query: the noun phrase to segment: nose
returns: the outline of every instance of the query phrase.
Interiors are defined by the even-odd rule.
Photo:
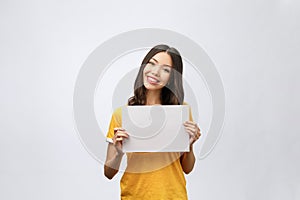
[[[159,76],[160,72],[160,66],[158,65],[156,65],[151,68],[151,73],[156,76]]]

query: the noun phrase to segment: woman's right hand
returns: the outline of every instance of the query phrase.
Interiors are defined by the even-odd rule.
[[[115,147],[118,153],[123,154],[122,146],[123,144],[123,140],[128,138],[129,136],[125,129],[121,128],[114,128],[114,137],[112,138],[113,140],[113,144]]]
[[[126,139],[129,137],[127,132],[122,128],[115,128],[114,131],[114,135],[112,139],[113,141],[113,143],[110,142],[107,149],[107,154],[104,169],[104,173],[107,178],[112,179],[119,170],[120,165],[124,152],[123,154],[122,148],[124,139]]]

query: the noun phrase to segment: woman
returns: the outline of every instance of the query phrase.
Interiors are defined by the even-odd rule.
[[[192,120],[191,111],[190,114],[190,119],[183,124],[187,133],[190,138],[190,151],[182,153],[175,152],[155,153],[127,153],[127,166],[121,180],[121,199],[144,199],[187,199],[186,182],[183,172],[187,174],[191,172],[194,166],[195,158],[193,151],[193,144],[201,135],[199,127]],[[174,48],[164,45],[157,45],[150,50],[142,61],[134,86],[134,96],[128,99],[128,106],[141,105],[182,105],[184,97],[182,82],[182,74],[183,68],[182,59],[178,51]],[[114,111],[112,116],[107,137],[109,142],[107,150],[107,155],[104,170],[105,176],[111,180],[118,171],[124,153],[122,151],[122,142],[131,136],[122,127],[122,119],[121,109],[119,108]]]

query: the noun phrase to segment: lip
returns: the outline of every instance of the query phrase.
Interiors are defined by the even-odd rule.
[[[147,76],[147,81],[148,83],[156,85],[157,84],[160,82],[157,78],[151,76]]]

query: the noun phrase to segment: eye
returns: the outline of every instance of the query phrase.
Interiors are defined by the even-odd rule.
[[[171,69],[168,67],[164,67],[163,70],[168,73],[170,73]]]
[[[155,65],[155,63],[151,61],[149,61],[148,64],[153,65]]]

